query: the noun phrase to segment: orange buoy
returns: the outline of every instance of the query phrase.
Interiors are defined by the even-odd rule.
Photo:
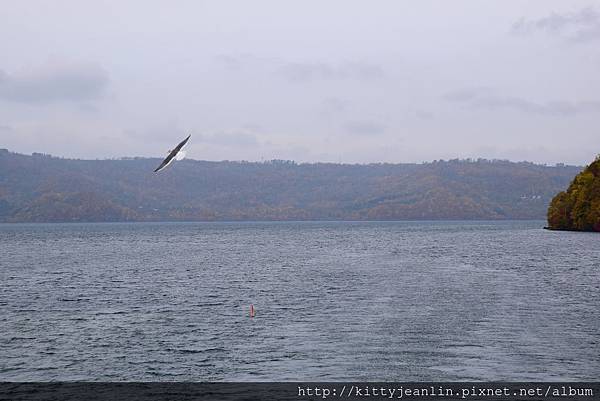
[[[251,304],[250,307],[250,317],[254,317],[255,315],[255,310],[253,304]]]

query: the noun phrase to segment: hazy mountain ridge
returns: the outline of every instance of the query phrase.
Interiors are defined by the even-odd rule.
[[[116,160],[86,160],[64,159],[38,154],[30,156],[13,153],[0,150],[0,221],[20,222],[47,221],[143,221],[166,220],[311,220],[315,219],[380,220],[424,219],[544,219],[551,198],[564,188],[583,168],[578,166],[545,166],[525,162],[452,160],[420,164],[379,164],[357,165],[321,163],[299,164],[287,161],[253,162],[215,162],[188,160],[178,162],[159,174],[152,172],[161,160],[146,158],[131,158]]]

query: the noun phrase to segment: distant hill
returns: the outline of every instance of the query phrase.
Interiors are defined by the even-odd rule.
[[[11,222],[132,221],[182,220],[201,221],[224,220],[331,220],[478,219],[543,219],[552,196],[564,188],[583,168],[575,166],[545,166],[524,162],[455,160],[416,164],[378,164],[358,165],[321,163],[305,164],[277,160],[261,163],[223,161],[219,162],[184,160],[157,174],[151,172],[160,163],[160,159],[136,158],[113,160],[84,160],[64,159],[41,154],[25,155],[0,150],[0,221]]]
[[[594,161],[575,177],[565,192],[561,192],[553,198],[548,209],[548,221],[550,229],[585,231],[600,231],[600,154]]]

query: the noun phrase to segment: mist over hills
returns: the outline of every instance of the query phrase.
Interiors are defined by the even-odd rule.
[[[359,165],[326,163],[298,164],[290,161],[246,162],[182,160],[156,175],[152,172],[161,160],[150,158],[127,158],[116,160],[88,160],[64,159],[41,154],[25,155],[0,150],[0,222],[144,221],[177,220],[202,221],[229,220],[405,220],[466,219],[544,219],[549,202],[555,194],[564,189],[583,166],[547,166],[524,162],[477,160],[455,160],[416,164],[377,164]]]

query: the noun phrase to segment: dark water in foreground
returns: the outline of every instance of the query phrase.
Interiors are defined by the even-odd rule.
[[[247,223],[0,225],[0,380],[344,380],[550,380],[597,379],[600,375],[600,235],[540,230],[544,222],[400,222],[396,223]],[[247,317],[250,303],[256,305],[256,318]]]

